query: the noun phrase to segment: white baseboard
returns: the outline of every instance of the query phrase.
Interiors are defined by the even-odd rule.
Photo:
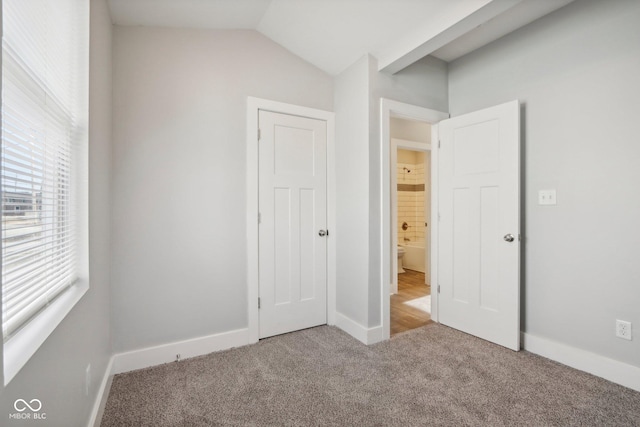
[[[336,320],[335,325],[363,343],[367,345],[376,343],[383,340],[382,326],[371,328],[366,328],[348,317],[340,313],[336,313]]]
[[[525,333],[522,333],[523,348],[528,351],[574,368],[580,370],[584,371],[640,392],[640,367],[631,365],[618,361],[587,351],[573,347],[544,338]]]
[[[114,361],[112,370],[112,374],[116,374],[149,367],[175,361],[177,353],[184,359],[223,350],[246,345],[250,343],[249,334],[249,329],[241,329],[217,334],[155,346],[114,355]]]
[[[384,340],[383,329],[382,325],[372,328],[368,328],[367,333],[368,344],[376,344],[374,343],[380,342]]]
[[[112,370],[114,361],[113,355],[109,360],[94,403],[88,423],[88,427],[99,427],[101,422],[102,416],[103,415],[113,378]]]

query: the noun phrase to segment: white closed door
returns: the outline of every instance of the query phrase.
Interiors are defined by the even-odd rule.
[[[259,337],[263,338],[327,323],[327,205],[326,160],[327,130],[325,121],[271,112],[259,111],[259,210],[260,214],[259,239]]]
[[[439,240],[438,283],[440,291],[438,297],[439,321],[444,324],[517,351],[520,347],[520,158],[519,102],[513,101],[508,103],[445,120],[439,123]]]

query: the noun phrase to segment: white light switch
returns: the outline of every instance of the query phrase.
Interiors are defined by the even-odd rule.
[[[539,190],[538,195],[538,204],[541,205],[556,205],[556,191],[555,189],[552,189],[548,190]]]

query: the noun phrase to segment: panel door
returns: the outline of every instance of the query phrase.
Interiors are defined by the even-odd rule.
[[[327,138],[325,121],[265,111],[259,111],[260,138],[259,143],[259,258],[260,338],[271,336],[327,323],[327,236],[325,231],[327,222],[326,155]]]
[[[438,283],[440,287],[439,302],[439,320],[444,324],[517,351],[520,346],[520,170],[519,107],[517,100],[508,103],[445,120],[439,123],[440,138],[439,161],[439,244]]]

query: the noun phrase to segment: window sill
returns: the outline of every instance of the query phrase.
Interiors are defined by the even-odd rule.
[[[4,343],[3,356],[4,386],[8,384],[36,352],[39,348],[88,290],[89,285],[87,280],[81,280],[64,292],[13,336]]]

